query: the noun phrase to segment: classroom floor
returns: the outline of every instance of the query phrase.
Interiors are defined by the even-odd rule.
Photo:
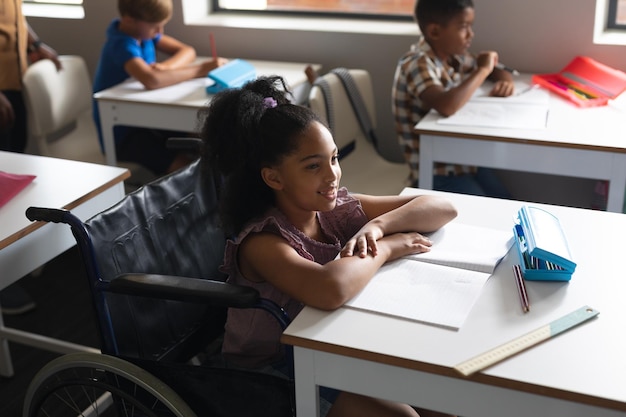
[[[80,344],[95,347],[99,346],[98,335],[92,313],[86,279],[83,274],[77,249],[72,248],[51,261],[46,265],[38,276],[29,275],[18,282],[33,297],[37,305],[33,311],[17,316],[4,315],[5,326],[45,335]],[[33,348],[15,343],[9,343],[15,374],[12,378],[0,377],[0,417],[21,417],[24,396],[28,386],[36,373],[47,363],[60,355],[55,353]]]
[[[95,125],[92,119],[91,112],[88,111],[79,117],[76,124],[59,133],[59,137],[50,139],[47,143],[45,151],[40,149],[38,143],[34,140],[30,138],[26,153],[99,164],[106,164],[105,157],[101,150]],[[133,163],[120,162],[119,166],[129,169],[131,176],[125,183],[128,192],[129,192],[150,181],[156,179],[155,175],[145,168]]]

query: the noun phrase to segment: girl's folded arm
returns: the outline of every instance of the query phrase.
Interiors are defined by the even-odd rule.
[[[364,211],[371,222],[376,222],[382,230],[385,235],[401,232],[415,231],[422,233],[428,233],[439,229],[457,216],[456,208],[445,198],[431,195],[407,196],[385,196],[355,195],[361,202]]]
[[[381,240],[378,256],[354,257],[339,258],[322,265],[302,257],[281,237],[266,232],[248,236],[240,246],[238,257],[239,268],[243,276],[251,281],[258,282],[267,281],[283,292],[307,305],[326,310],[336,309],[353,297],[363,288],[386,261],[409,254],[428,250],[426,244],[418,233],[408,233],[396,234]]]

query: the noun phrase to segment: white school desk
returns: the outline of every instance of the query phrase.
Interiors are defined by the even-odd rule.
[[[210,101],[211,96],[206,93],[207,78],[200,78],[183,82],[176,85],[155,90],[147,91],[138,81],[130,80],[108,89],[98,92],[94,96],[98,103],[106,160],[109,165],[115,165],[116,157],[113,136],[113,126],[118,125],[148,127],[189,132],[195,131],[197,127],[197,111]],[[297,102],[308,83],[304,69],[310,64],[268,61],[249,60],[255,67],[258,75],[279,75],[283,77],[288,85],[293,91]],[[317,64],[311,64],[312,68],[317,71],[322,67]]]
[[[534,204],[548,210],[559,217],[578,266],[570,282],[548,282],[526,281],[531,311],[523,314],[513,277],[512,265],[519,262],[513,249],[508,253],[489,280],[465,322],[458,331],[343,307],[331,312],[305,307],[284,332],[282,341],[294,346],[297,413],[299,417],[317,416],[316,388],[320,385],[406,403],[467,417],[522,417],[535,416],[566,417],[626,417],[626,315],[624,267],[624,237],[626,233],[626,215],[556,206]],[[464,377],[453,369],[455,365],[549,323],[585,305],[599,310],[599,316],[470,377]],[[513,219],[523,202],[415,189],[405,189],[403,193],[440,194],[452,200],[459,211],[458,222],[512,231]],[[467,244],[472,245],[472,237],[467,235]]]
[[[520,171],[605,180],[609,180],[608,211],[622,212],[626,185],[626,93],[607,106],[588,108],[581,108],[551,92],[549,100],[549,113],[546,129],[514,129],[445,125],[437,122],[442,116],[432,111],[417,124],[416,131],[420,134],[419,185],[421,189],[432,189],[433,162],[454,163]],[[517,90],[522,91],[530,82],[530,75],[526,74],[516,78]]]
[[[123,198],[125,193],[123,181],[131,175],[126,169],[102,165],[38,156],[0,151],[0,170],[14,174],[29,174],[37,176],[30,184],[0,209],[0,289],[4,288],[31,272],[75,245],[75,241],[67,225],[38,222],[32,222],[26,218],[25,212],[28,207],[33,206],[70,209],[75,215],[84,220],[111,206]],[[11,376],[13,371],[8,344],[9,340],[62,353],[85,349],[77,345],[5,327],[0,313],[0,375]]]

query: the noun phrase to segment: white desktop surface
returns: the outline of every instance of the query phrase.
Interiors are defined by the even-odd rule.
[[[115,149],[113,142],[113,126],[118,125],[137,126],[191,132],[196,130],[198,122],[197,117],[197,111],[208,104],[212,96],[206,93],[205,88],[208,82],[208,78],[197,78],[157,90],[145,90],[141,84],[135,80],[128,80],[114,87],[99,92],[93,95],[98,102],[106,160],[108,164],[115,165],[116,161]],[[308,64],[272,61],[248,60],[256,68],[258,76],[273,75],[279,75],[284,78],[289,88],[295,90],[308,82],[304,71]],[[317,64],[310,64],[317,72],[321,67]]]
[[[531,307],[530,313],[523,314],[513,277],[512,264],[519,262],[512,248],[485,286],[482,293],[463,326],[457,331],[387,316],[344,308],[329,312],[306,307],[285,331],[283,341],[294,346],[297,412],[299,416],[317,416],[316,385],[324,385],[381,398],[405,402],[466,417],[514,416],[626,416],[626,337],[623,330],[626,326],[626,280],[623,273],[623,237],[626,232],[626,215],[547,205],[533,204],[545,208],[559,217],[578,266],[570,282],[548,282],[526,281]],[[453,369],[455,365],[549,323],[585,305],[600,310],[598,317],[483,371],[466,378]],[[403,193],[445,194],[459,209],[458,222],[512,231],[513,220],[522,202],[406,188]]]
[[[41,222],[32,222],[25,217],[25,210],[31,206],[68,209],[81,219],[85,220],[121,200],[125,194],[123,181],[130,176],[128,169],[68,160],[0,151],[0,169],[8,173],[37,175],[35,179],[0,209],[0,289],[4,288],[31,272],[76,244],[68,226]],[[0,374],[9,376],[13,373],[6,339],[19,340],[26,344],[32,344],[28,340],[35,341],[33,346],[47,346],[48,343],[35,336],[5,328],[0,314]],[[69,351],[66,347],[51,349],[63,352]],[[50,342],[52,347],[56,342]]]
[[[432,111],[417,124],[416,130],[420,135],[419,185],[424,189],[432,189],[433,162],[453,163],[585,178],[609,180],[608,211],[622,212],[626,182],[626,93],[605,106],[582,108],[550,92],[548,103],[549,113],[545,129],[504,128],[446,125],[437,122],[442,116]],[[530,74],[524,74],[516,79],[517,90],[522,91],[530,85]]]

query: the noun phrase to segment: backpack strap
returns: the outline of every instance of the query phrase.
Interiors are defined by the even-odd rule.
[[[358,88],[353,78],[350,74],[348,69],[341,67],[329,71],[336,75],[342,83],[346,92],[358,121],[365,136],[371,142],[377,147],[377,140],[368,111]],[[334,117],[332,95],[329,84],[321,76],[314,81],[314,85],[319,87],[322,91],[326,110],[328,124],[331,131],[334,131],[335,122]]]
[[[331,70],[331,73],[333,73],[339,77],[349,98],[362,130],[368,140],[373,143],[375,148],[377,148],[377,138],[368,112],[360,92],[355,82],[348,69],[341,67]]]
[[[332,94],[330,86],[326,80],[322,77],[317,77],[313,83],[313,85],[318,87],[322,90],[322,95],[326,112],[328,126],[330,131],[334,133],[335,129]]]

